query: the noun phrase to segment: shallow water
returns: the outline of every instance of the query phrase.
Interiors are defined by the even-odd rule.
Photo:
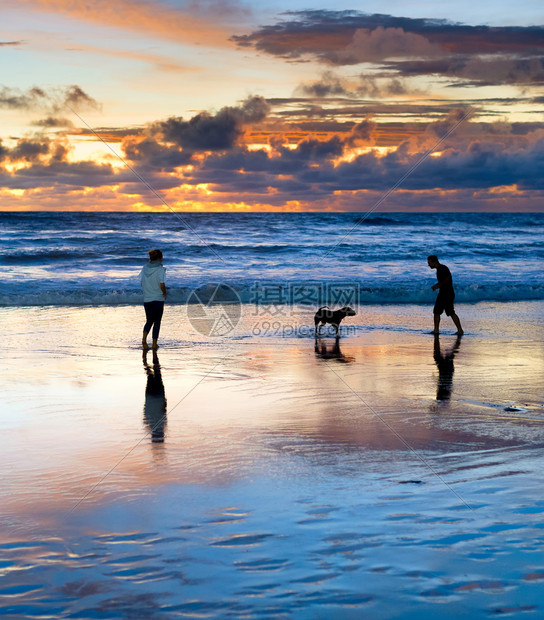
[[[193,332],[182,307],[167,307],[161,347],[155,365],[151,351],[144,359],[136,344],[143,312],[140,308],[7,308],[1,321],[6,344],[0,381],[4,395],[1,418],[2,520],[0,605],[4,617],[119,618],[217,617],[390,618],[480,617],[542,613],[544,506],[541,490],[541,458],[544,441],[542,304],[461,304],[458,309],[467,333],[458,346],[446,320],[439,353],[429,330],[428,307],[367,307],[346,323],[339,347],[327,336],[317,343],[300,328],[311,323],[311,315],[287,309],[283,324],[296,328],[289,336],[265,330],[254,336],[255,326],[278,317],[254,315],[247,306],[236,333],[218,340]]]

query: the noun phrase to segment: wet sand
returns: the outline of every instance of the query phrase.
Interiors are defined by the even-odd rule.
[[[542,614],[544,511],[542,489],[544,329],[541,323],[544,303],[532,303],[458,305],[466,334],[459,342],[447,318],[438,342],[430,333],[429,309],[417,306],[364,307],[357,316],[346,320],[339,345],[327,334],[315,345],[310,313],[301,308],[258,314],[245,306],[241,324],[227,337],[215,338],[193,332],[183,306],[167,307],[158,355],[138,349],[143,310],[135,307],[67,308],[4,308],[1,321],[5,345],[0,380],[3,394],[0,464],[3,472],[0,607],[4,617],[151,618],[181,617],[436,618]]]

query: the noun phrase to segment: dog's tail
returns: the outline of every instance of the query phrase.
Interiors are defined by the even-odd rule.
[[[330,310],[329,306],[322,306],[324,307],[320,307],[317,311],[318,312],[323,309],[325,308],[329,308]]]

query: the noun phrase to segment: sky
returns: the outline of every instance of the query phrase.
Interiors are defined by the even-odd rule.
[[[338,2],[272,0],[266,3],[249,0],[3,0],[0,11],[0,210],[133,211],[544,211],[544,6],[541,1],[392,1]]]

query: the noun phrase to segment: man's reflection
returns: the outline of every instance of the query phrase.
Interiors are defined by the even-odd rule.
[[[355,361],[355,357],[351,356],[347,356],[342,353],[340,349],[339,338],[336,337],[334,347],[327,347],[326,343],[320,339],[316,338],[315,341],[315,352],[318,357],[325,360],[334,359],[344,363],[351,363]]]
[[[459,349],[461,341],[461,336],[458,336],[453,347],[449,350],[443,351],[441,349],[439,335],[435,335],[434,342],[434,353],[433,357],[438,369],[438,373],[437,393],[436,400],[440,402],[448,402],[451,397],[452,386],[453,382],[454,364],[454,358]]]
[[[147,381],[145,393],[144,416],[144,424],[150,429],[152,443],[163,443],[165,434],[167,403],[165,395],[165,389],[163,384],[158,356],[156,350],[153,350],[152,357],[153,366],[148,365],[148,349],[143,352],[143,362],[145,371],[147,375]]]

